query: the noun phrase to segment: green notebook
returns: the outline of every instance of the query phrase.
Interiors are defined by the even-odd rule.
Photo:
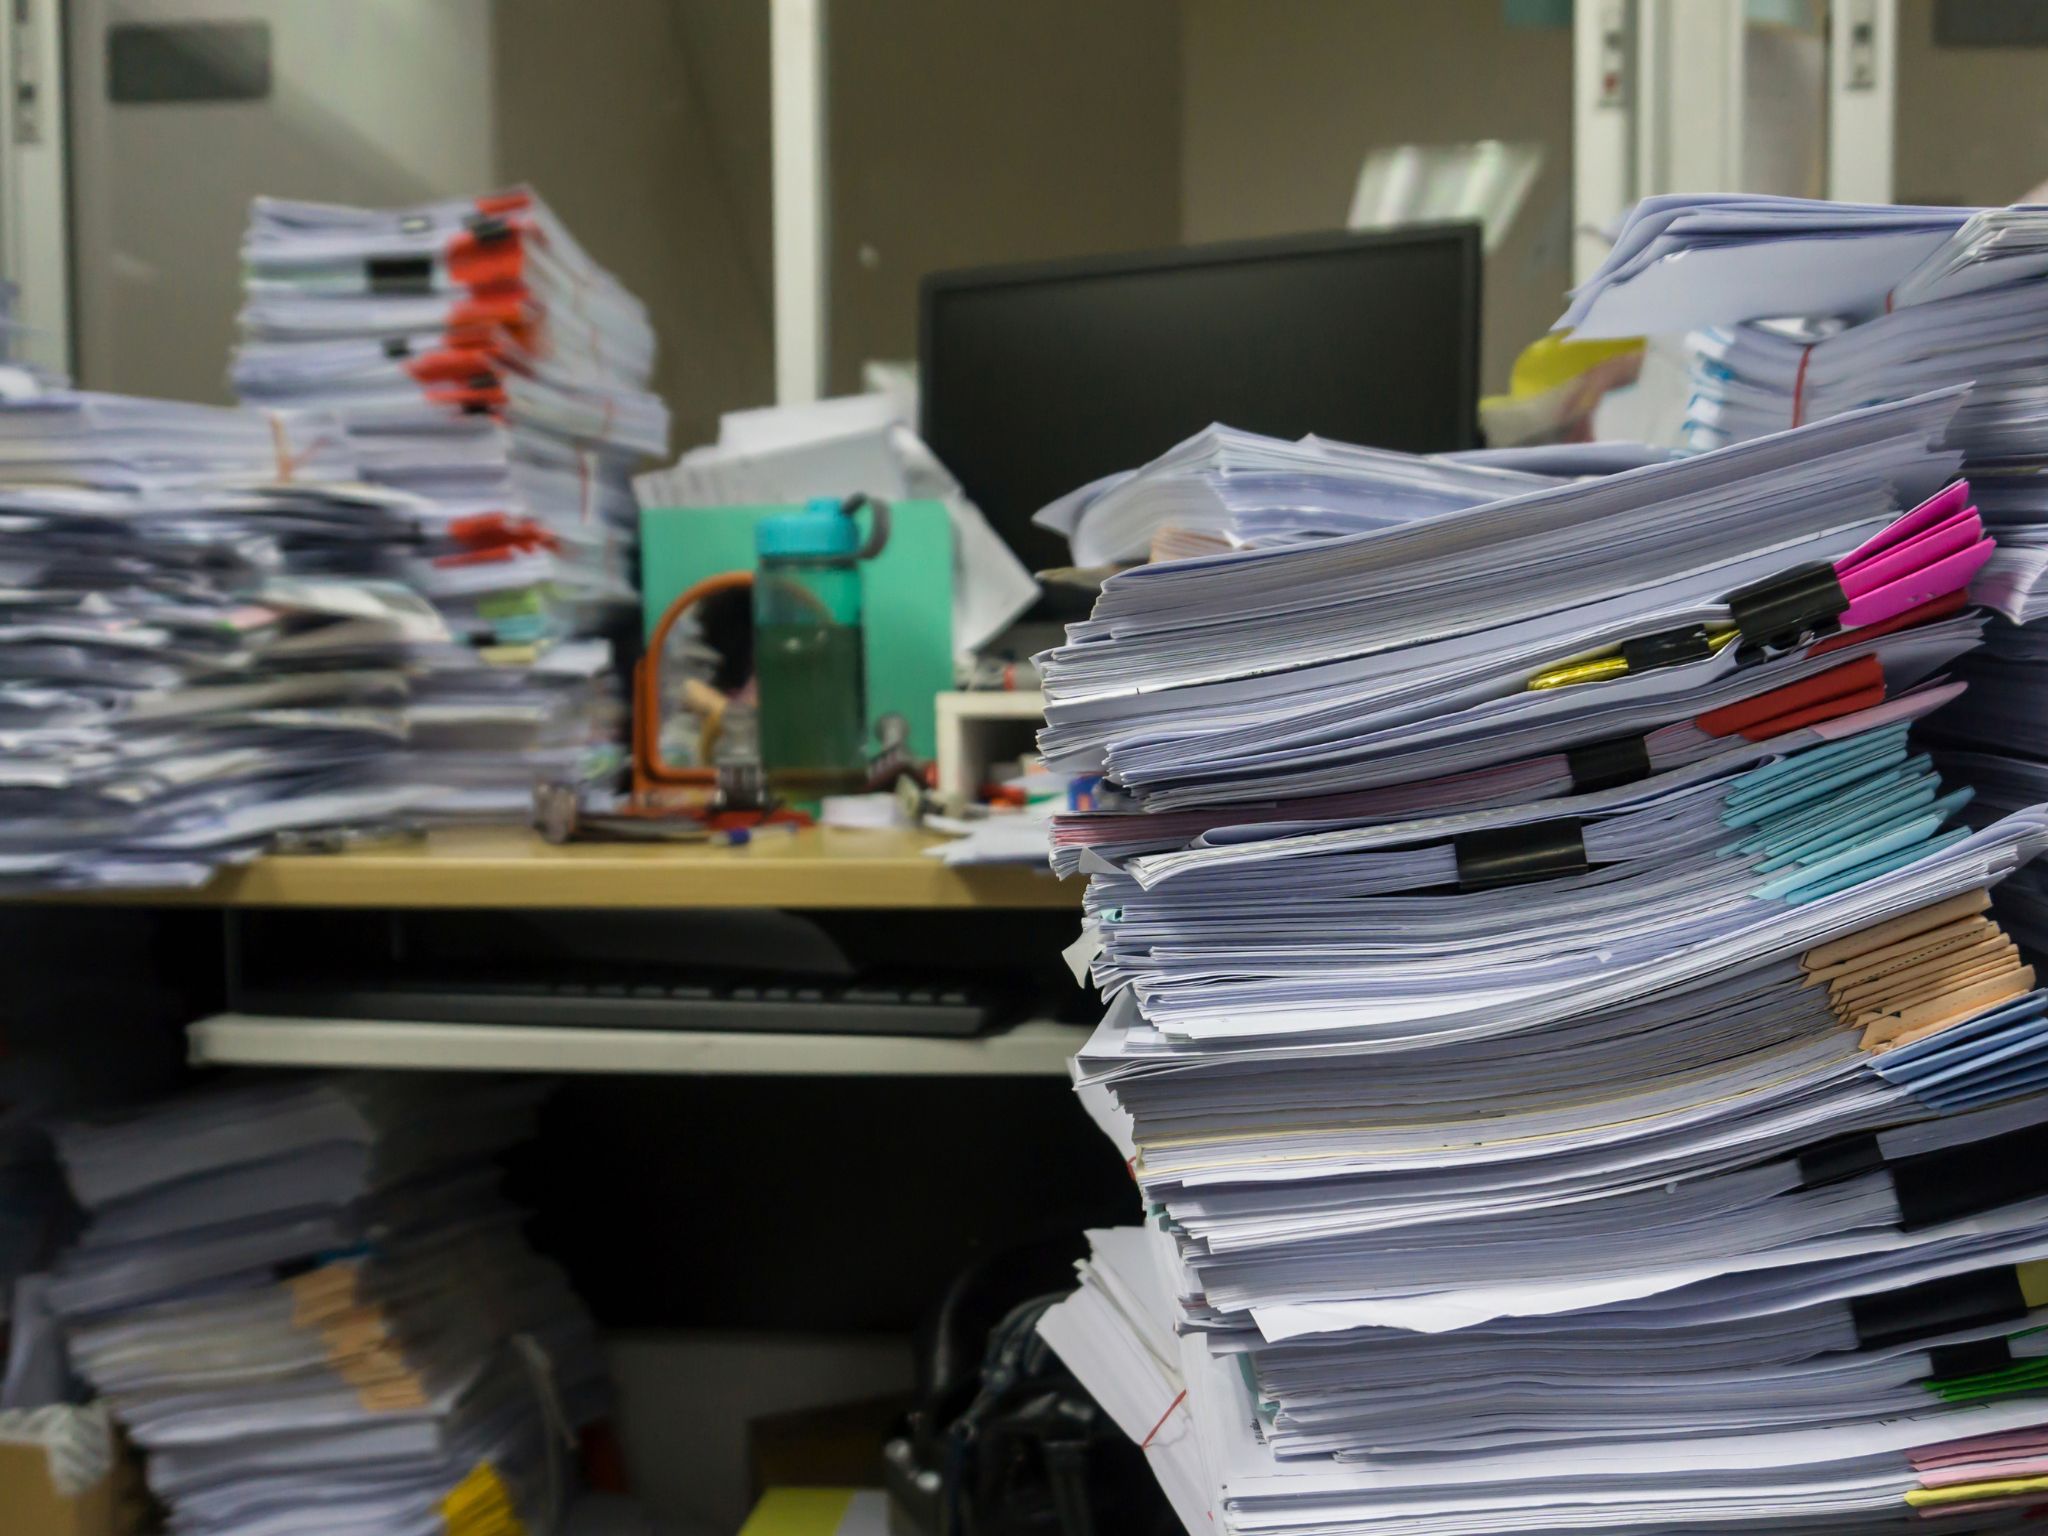
[[[955,686],[952,652],[953,536],[947,508],[939,501],[892,502],[890,539],[879,556],[862,563],[863,637],[869,720],[897,711],[908,721],[910,749],[921,760],[936,754],[935,695]],[[752,570],[756,564],[753,527],[759,517],[802,509],[779,506],[644,509],[640,518],[644,633],[650,635],[673,598],[702,578],[732,570]],[[865,509],[858,515],[865,531],[872,514]]]

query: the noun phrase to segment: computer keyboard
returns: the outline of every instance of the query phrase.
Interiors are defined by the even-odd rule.
[[[691,981],[588,978],[526,981],[404,978],[378,982],[254,987],[241,990],[235,1006],[252,1012],[356,1019],[605,1028],[970,1036],[1012,1021],[1023,1011],[1016,995],[1006,989],[954,981]]]

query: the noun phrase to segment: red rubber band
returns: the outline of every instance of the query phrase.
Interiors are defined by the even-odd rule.
[[[1187,1392],[1184,1387],[1170,1404],[1140,1444],[1140,1450],[1147,1449],[1156,1435],[1186,1398]]]

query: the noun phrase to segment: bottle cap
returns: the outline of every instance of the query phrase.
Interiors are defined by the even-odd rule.
[[[781,513],[762,518],[755,525],[756,551],[760,557],[851,559],[860,551],[861,533],[854,519],[842,514],[839,501],[828,498],[814,499],[803,512]]]

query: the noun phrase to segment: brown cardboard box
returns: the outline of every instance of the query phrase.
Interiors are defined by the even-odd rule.
[[[882,1445],[912,1402],[907,1393],[757,1416],[748,1423],[749,1475],[756,1500],[773,1487],[881,1487],[883,1480]]]
[[[53,1431],[47,1421],[32,1429],[22,1415],[0,1415],[0,1536],[127,1536],[145,1523],[149,1505],[136,1456],[99,1407],[41,1410],[35,1420],[51,1415],[77,1414],[77,1421],[65,1426],[88,1443],[99,1440],[98,1460],[111,1456],[110,1470],[95,1483],[82,1489],[61,1491],[45,1435]],[[88,1467],[97,1460],[89,1449],[83,1457]],[[78,1452],[77,1438],[61,1436]]]
[[[115,1480],[111,1475],[77,1496],[65,1497],[53,1485],[48,1455],[40,1445],[0,1442],[0,1509],[6,1536],[117,1536]]]

